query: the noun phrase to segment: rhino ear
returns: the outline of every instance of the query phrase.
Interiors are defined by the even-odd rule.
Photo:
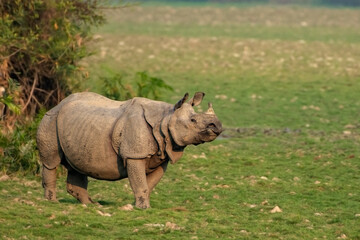
[[[181,107],[183,104],[188,98],[189,94],[187,93],[186,93],[183,98],[176,103],[174,107],[174,111],[175,110]]]
[[[205,95],[205,93],[201,92],[196,92],[194,96],[194,97],[189,100],[189,104],[191,104],[193,106],[198,106],[202,101]]]

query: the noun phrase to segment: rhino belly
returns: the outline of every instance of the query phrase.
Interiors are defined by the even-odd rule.
[[[76,103],[69,103],[60,110],[57,121],[59,142],[69,164],[76,170],[84,174],[98,179],[113,180],[120,179],[126,177],[126,172],[123,168],[123,163],[112,147],[111,140],[111,135],[113,126],[119,116],[114,113],[116,109],[100,109],[93,106],[86,105],[74,102]]]

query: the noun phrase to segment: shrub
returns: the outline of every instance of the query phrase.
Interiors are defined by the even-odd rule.
[[[36,150],[36,131],[39,123],[41,119],[45,112],[45,109],[33,120],[35,121],[30,121],[26,124],[15,124],[14,130],[10,133],[0,134],[0,171],[7,174],[17,172],[21,172],[26,173],[35,174],[39,173],[40,165],[38,161],[38,153]]]
[[[173,88],[165,83],[161,78],[153,77],[148,75],[147,72],[143,71],[144,72],[139,72],[136,74],[138,77],[137,85],[138,89],[137,88],[138,96],[143,97],[152,98],[156,100],[160,98],[161,94],[161,90],[169,90],[173,91]]]
[[[98,1],[94,0],[45,0],[1,0],[0,5],[0,86],[5,87],[7,96],[12,96],[6,99],[2,98],[1,102],[10,107],[12,103],[20,106],[23,115],[33,116],[42,107],[49,108],[55,105],[60,101],[72,90],[77,88],[81,82],[81,68],[77,65],[78,61],[88,55],[85,44],[89,39],[91,27],[104,23],[104,18],[98,7]],[[14,122],[14,115],[7,111],[4,120]],[[15,82],[20,87],[11,89],[9,81]],[[77,73],[77,79],[73,76]]]
[[[121,74],[115,73],[109,71],[110,76],[101,77],[101,81],[103,82],[103,86],[101,94],[111,99],[116,100],[126,100],[135,97],[142,97],[151,98],[157,100],[161,97],[162,90],[168,90],[173,91],[172,87],[165,83],[165,81],[160,78],[150,76],[146,71],[141,72],[137,72],[135,78],[131,83],[124,81],[124,80]]]

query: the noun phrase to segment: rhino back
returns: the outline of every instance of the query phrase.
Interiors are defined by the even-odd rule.
[[[58,146],[57,127],[57,117],[62,107],[71,102],[76,101],[83,100],[87,100],[91,99],[93,101],[102,100],[107,99],[95,93],[87,92],[81,93],[75,93],[62,100],[59,104],[47,112],[40,123],[37,132],[37,143],[40,155],[40,160],[48,169],[52,169],[56,167],[60,163],[62,158],[62,154],[59,150]]]
[[[123,102],[113,101],[96,94],[87,94],[80,96],[76,96],[61,107],[57,119],[57,127],[59,142],[69,164],[78,171],[95,178],[106,179],[111,180],[121,178],[119,168],[122,164],[118,163],[119,159],[112,147],[111,140],[112,131],[117,119],[120,117],[126,108],[127,102]]]

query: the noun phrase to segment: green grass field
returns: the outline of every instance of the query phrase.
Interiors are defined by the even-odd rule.
[[[7,239],[360,239],[360,30],[360,10],[269,6],[234,7],[138,6],[119,10],[107,11],[108,23],[97,31],[92,47],[97,53],[82,63],[89,69],[90,76],[85,88],[101,93],[102,83],[98,78],[108,74],[107,69],[121,73],[125,79],[131,79],[135,72],[146,70],[152,76],[160,77],[174,88],[175,92],[164,92],[162,100],[175,103],[187,92],[204,91],[206,95],[204,104],[196,110],[206,109],[207,100],[213,102],[215,111],[225,127],[222,137],[209,144],[188,147],[185,155],[177,164],[171,165],[151,196],[152,209],[125,211],[120,208],[134,200],[128,181],[110,182],[90,180],[89,192],[101,205],[82,206],[66,192],[64,175],[60,177],[58,183],[59,204],[43,200],[40,177],[16,176],[0,181],[0,238]],[[272,212],[277,205],[282,212]]]

